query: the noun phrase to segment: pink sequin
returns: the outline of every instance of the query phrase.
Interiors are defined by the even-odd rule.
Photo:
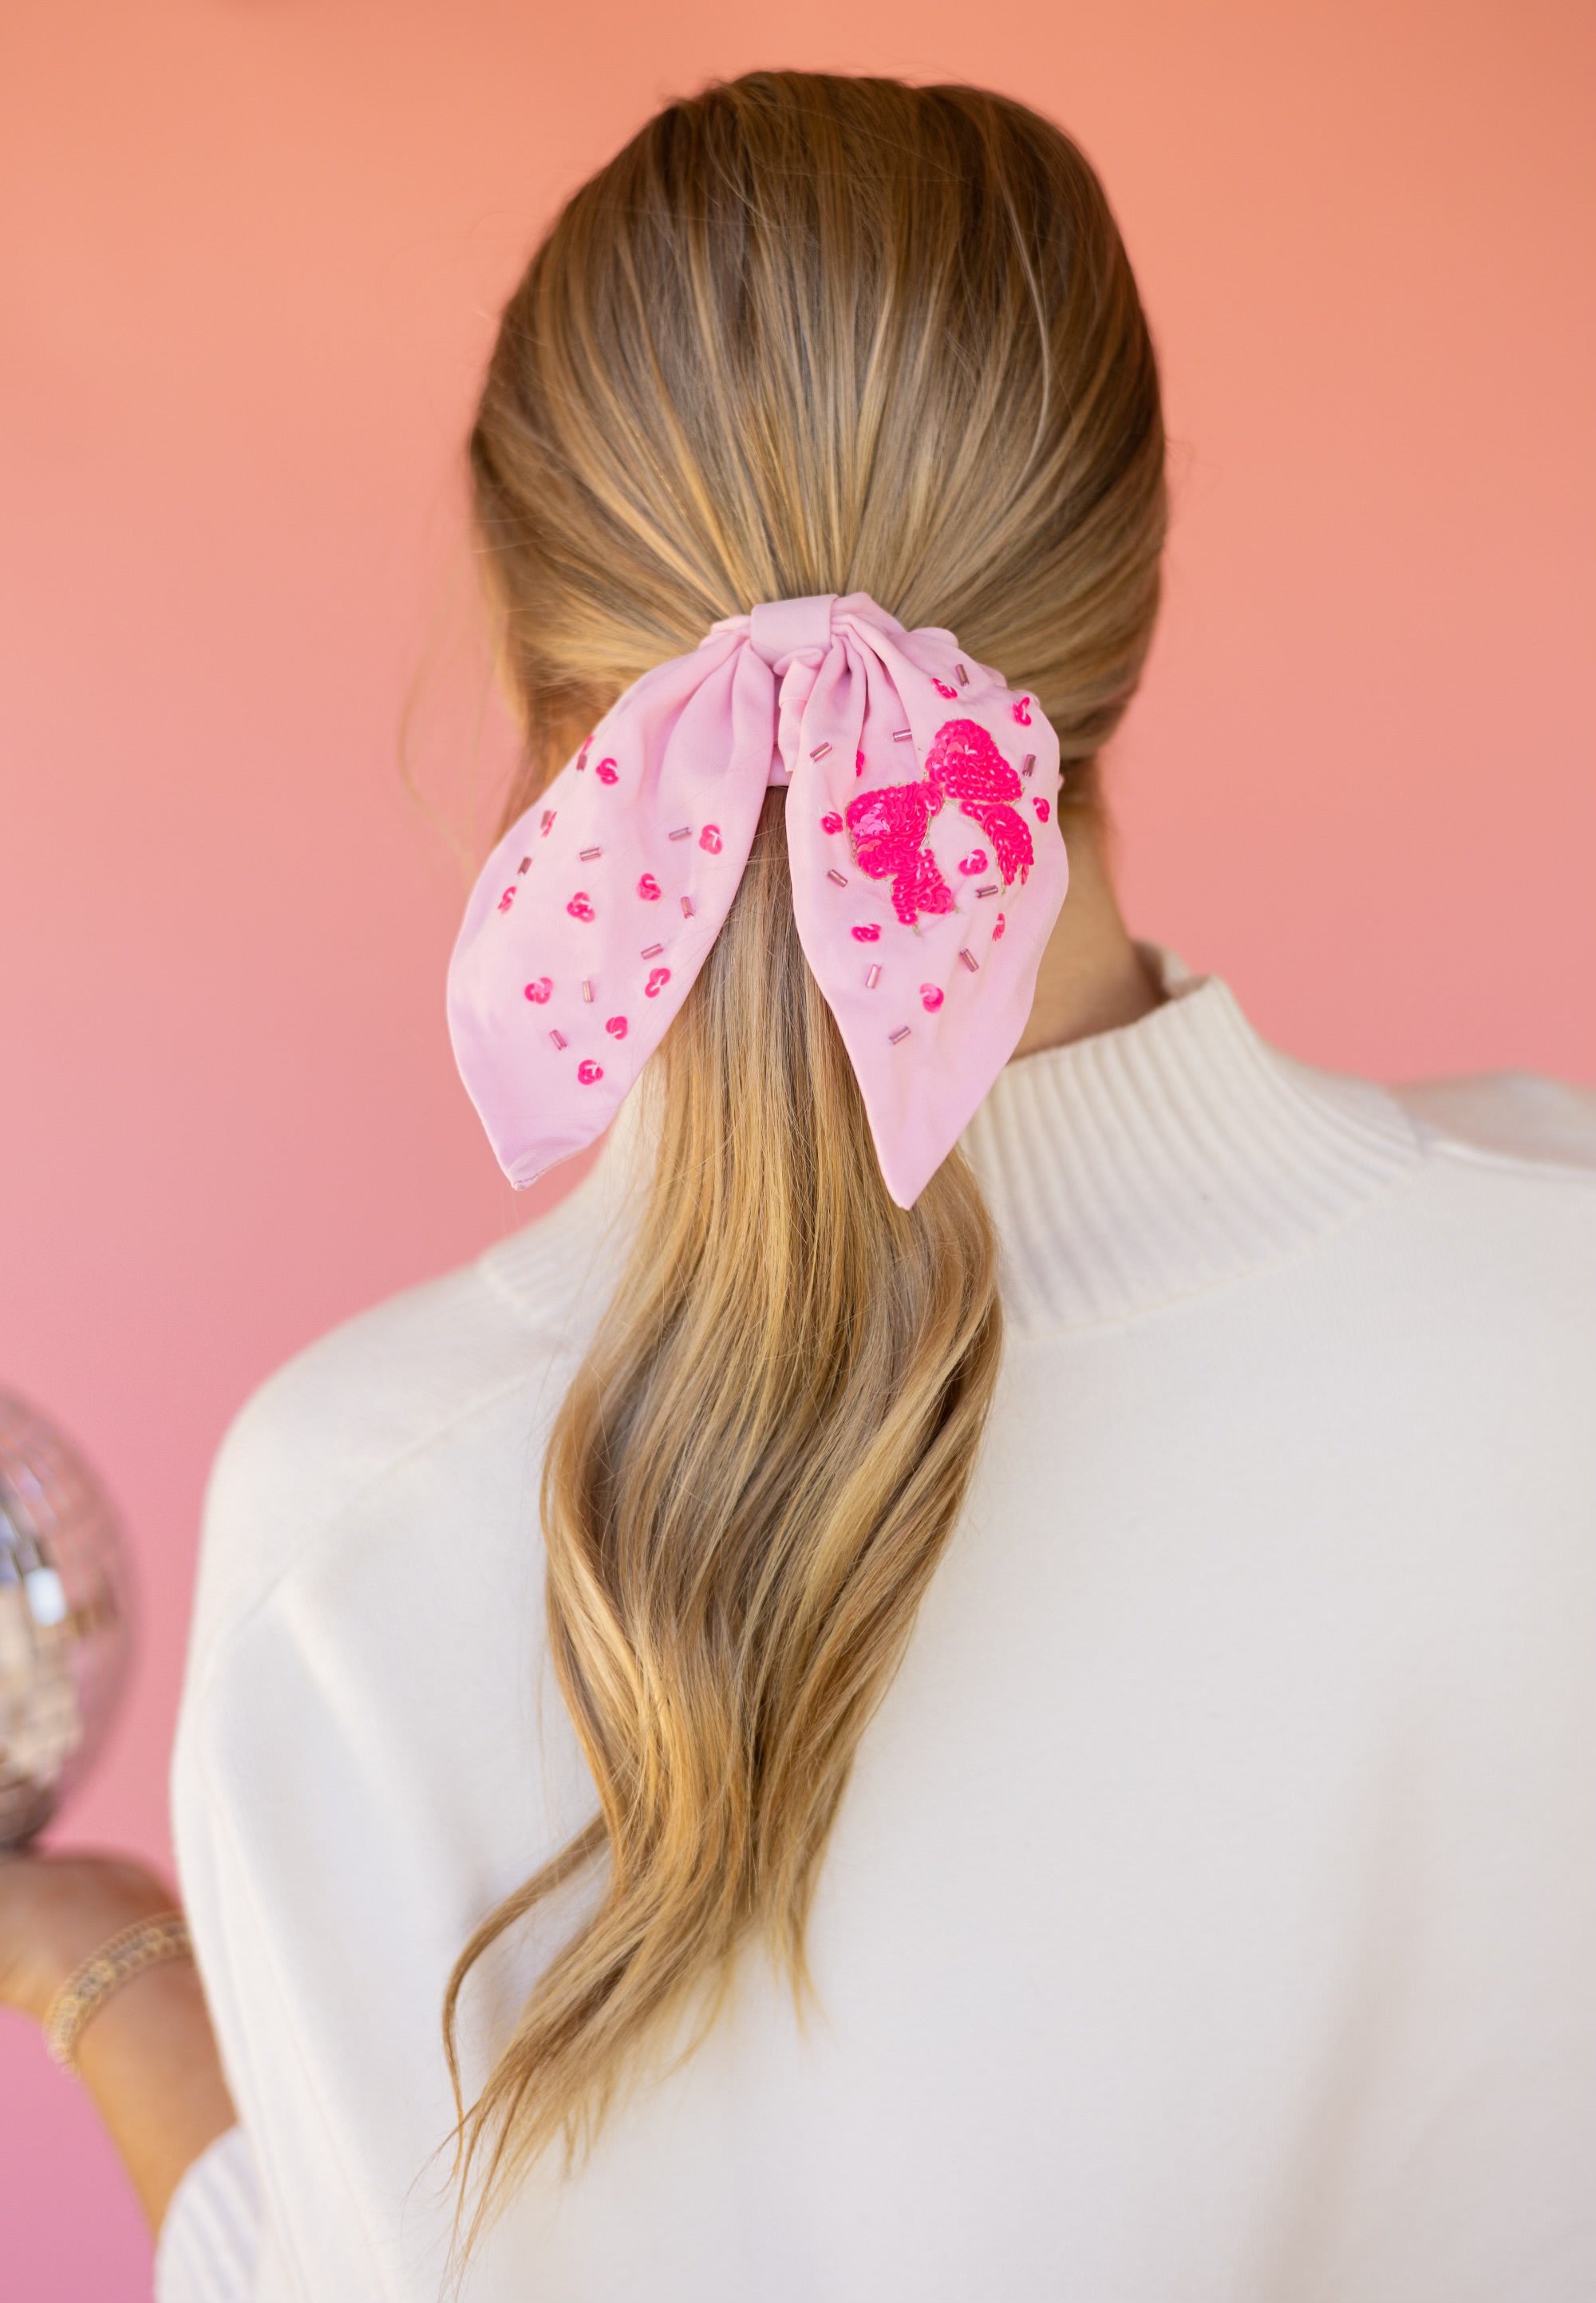
[[[992,939],[994,942],[1001,939],[1006,930],[1006,917],[1001,912],[997,916],[992,932]]]
[[[608,786],[613,786],[619,780],[617,765],[613,758],[608,757],[597,763],[595,772],[597,780]]]
[[[552,995],[553,986],[552,980],[545,975],[525,986],[524,995],[528,1000],[538,1004],[545,1004]]]
[[[511,885],[504,890],[498,901],[497,909],[501,912],[507,912],[511,908],[516,892],[515,887]]]
[[[577,1070],[577,1078],[581,1084],[593,1084],[604,1077],[603,1067],[589,1058],[579,1062]]]
[[[947,700],[957,700],[958,689],[954,687],[944,683],[939,679],[933,677],[933,684],[938,694]]]
[[[651,901],[660,900],[661,890],[657,881],[652,873],[645,873],[640,878],[637,886],[637,894],[642,899]]]
[[[1018,874],[1023,885],[1034,859],[1030,832],[1011,802],[1022,796],[1020,778],[999,751],[989,733],[975,721],[950,721],[940,729],[926,760],[927,772],[949,796],[959,799],[962,814],[977,822],[992,842],[1005,885],[1011,884]]]
[[[1020,780],[984,729],[971,720],[956,720],[942,726],[926,757],[926,779],[916,783],[885,787],[859,796],[848,805],[846,818],[857,863],[868,877],[891,880],[894,910],[900,923],[913,925],[922,914],[946,914],[955,909],[955,899],[925,839],[929,823],[950,797],[959,801],[962,814],[977,822],[991,840],[1005,885],[1026,878],[1034,858],[1030,832],[1010,803],[1021,794]],[[983,862],[963,867],[971,871],[988,868]]]
[[[935,858],[924,844],[928,822],[942,804],[942,794],[935,783],[929,780],[906,785],[883,787],[858,796],[847,806],[846,819],[857,863],[868,878],[891,881],[893,907],[899,923],[912,925],[922,913],[944,914],[955,909],[954,895],[944,881]]]
[[[1041,822],[1045,823],[1049,821],[1050,812],[1049,801],[1038,795],[1033,798],[1033,806],[1038,819]]]
[[[843,830],[843,816],[834,812],[829,812],[821,818],[822,830],[828,834],[834,834]]]
[[[940,987],[931,983],[924,983],[919,987],[923,1007],[929,1012],[936,1012],[943,1003],[945,995]]]
[[[851,932],[853,939],[861,942],[873,942],[878,940],[881,932],[879,926],[872,922],[853,926]]]
[[[591,733],[584,741],[579,750],[575,764],[578,772],[585,770],[588,755],[594,739]]]
[[[856,755],[856,776],[862,776],[866,770],[866,756],[863,750],[859,749]]]
[[[645,995],[649,998],[656,998],[671,978],[669,967],[659,966],[651,970],[645,986]]]
[[[699,835],[699,846],[705,850],[713,854],[722,852],[722,839],[719,827],[712,823],[706,823]]]
[[[571,916],[585,922],[590,922],[596,916],[590,898],[586,892],[578,890],[567,904],[567,911]]]
[[[1032,723],[1028,696],[1022,696],[1014,703],[1011,708],[1014,721],[1019,725],[1028,726]]]
[[[628,1030],[628,1019],[623,1014],[607,1019],[604,1027],[607,1033],[617,1040],[625,1039]]]
[[[977,848],[961,860],[958,868],[961,874],[967,876],[974,876],[988,869],[989,859],[984,849]]]

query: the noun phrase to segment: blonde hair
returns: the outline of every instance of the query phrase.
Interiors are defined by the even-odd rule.
[[[477,520],[529,742],[511,813],[524,806],[624,684],[756,602],[863,589],[908,626],[936,622],[1036,696],[1059,732],[1074,804],[1091,805],[1091,763],[1136,687],[1154,619],[1164,519],[1163,440],[1155,361],[1128,262],[1097,178],[1064,134],[1018,104],[972,89],[762,72],[666,107],[567,205],[506,308],[469,444]],[[477,2189],[473,2236],[531,2159],[556,2139],[579,2149],[627,2079],[688,2015],[708,2021],[739,1943],[763,1938],[802,1991],[806,1914],[860,1734],[890,1683],[966,1493],[1001,1354],[993,1236],[972,1171],[955,1152],[907,1213],[887,1198],[849,1063],[791,922],[780,791],[772,791],[732,913],[663,1049],[658,1164],[628,1267],[553,1427],[543,1480],[549,1649],[599,1796],[595,1822],[477,1928],[450,1980],[443,2030],[458,2100],[458,1994],[471,1966],[502,1933],[591,1864],[596,1902],[545,1969],[460,2132],[461,2191]]]

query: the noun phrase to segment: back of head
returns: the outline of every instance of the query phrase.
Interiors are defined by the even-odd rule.
[[[935,623],[1036,696],[1061,739],[1068,803],[1091,807],[1093,760],[1134,690],[1153,625],[1164,517],[1163,444],[1155,363],[1127,260],[1094,174],[1063,134],[1020,105],[978,90],[794,74],[756,74],[666,108],[568,204],[506,309],[470,444],[477,516],[528,738],[519,812],[627,683],[757,602],[864,590],[908,627]],[[711,2013],[739,1942],[763,1937],[802,1985],[806,1911],[858,1738],[889,1682],[965,1495],[1001,1352],[994,1244],[975,1178],[956,1152],[908,1211],[888,1199],[847,1057],[798,944],[775,789],[728,921],[663,1049],[656,1174],[628,1270],[554,1423],[543,1481],[551,1651],[600,1800],[595,1825],[485,1924],[460,1956],[445,2009],[449,2037],[462,1978],[492,1940],[585,1863],[603,1868],[596,1906],[545,1972],[463,2129],[482,2213],[551,2139],[578,2144],[647,2052]]]

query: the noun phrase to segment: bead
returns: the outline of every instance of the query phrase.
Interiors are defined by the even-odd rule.
[[[588,861],[596,859],[602,856],[602,848],[594,846],[578,850],[579,860]]]
[[[556,1027],[550,1031],[549,1036],[552,1042],[557,1050],[563,1050],[568,1043],[564,1036]]]
[[[912,741],[912,730],[907,728],[893,731],[892,740],[896,742]]]
[[[839,886],[845,887],[848,883],[847,877],[835,868],[829,868],[826,875],[829,880]]]
[[[682,839],[690,837],[690,826],[685,825],[679,828],[671,830],[667,836],[672,841]]]
[[[961,948],[958,956],[963,964],[972,972],[977,972],[979,964],[968,948]]]
[[[872,991],[875,988],[880,980],[882,972],[880,964],[873,964],[869,969],[865,979],[866,988]]]
[[[680,898],[680,907],[683,916],[689,918],[694,915],[694,907],[692,900],[689,896],[684,895]]]
[[[956,662],[954,669],[957,680],[961,688],[968,685],[968,675],[966,668],[962,662]]]
[[[810,755],[812,761],[818,761],[825,757],[833,747],[829,740],[812,749]]]
[[[664,948],[663,942],[655,942],[643,949],[639,956],[645,959],[650,959],[662,953]]]
[[[909,1027],[906,1025],[899,1027],[888,1035],[890,1043],[894,1044],[899,1043],[909,1035]]]
[[[592,1004],[594,995],[591,982],[584,979],[581,983],[581,995],[585,1003]]]

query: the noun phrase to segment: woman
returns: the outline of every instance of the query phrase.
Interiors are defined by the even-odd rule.
[[[215,2045],[190,1970],[165,1960],[108,1988],[71,1977],[109,1934],[148,1956],[160,1883],[89,1861],[14,1864],[4,1883],[10,1997],[55,2019],[163,2229],[163,2297],[432,2298],[452,2276],[478,2303],[1215,2298],[1215,2303],[1559,2303],[1596,2290],[1592,1582],[1596,1109],[1574,1092],[1514,1079],[1393,1093],[1308,1070],[1263,1045],[1223,986],[1127,938],[1105,872],[1094,761],[1134,690],[1153,625],[1165,504],[1157,373],[1130,271],[1098,183],[1068,141],[1023,107],[975,91],[764,73],[666,109],[570,204],[508,307],[470,443],[477,522],[505,679],[527,728],[527,770],[454,955],[450,1009],[461,1068],[509,1171],[524,1181],[617,1119],[594,1172],[550,1219],[324,1341],[268,1385],[231,1433],[215,1476],[173,1787],[182,1879]]]

